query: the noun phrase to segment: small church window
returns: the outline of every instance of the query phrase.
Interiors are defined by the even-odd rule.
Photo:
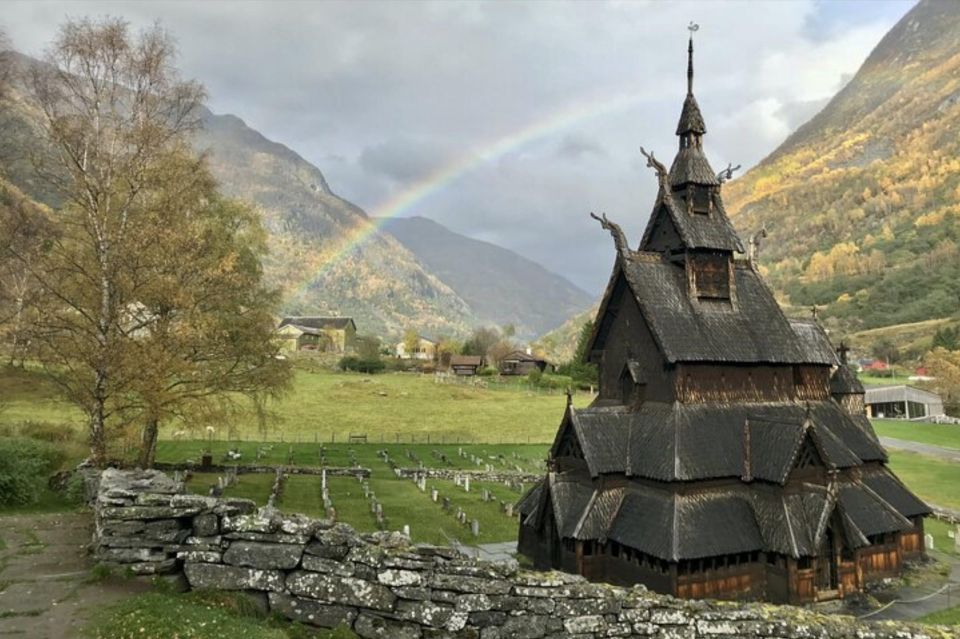
[[[711,194],[709,190],[704,188],[694,188],[692,194],[692,209],[695,214],[705,215],[709,215],[711,208]]]
[[[729,262],[725,255],[713,254],[698,254],[693,257],[694,280],[697,296],[701,298],[730,299]]]

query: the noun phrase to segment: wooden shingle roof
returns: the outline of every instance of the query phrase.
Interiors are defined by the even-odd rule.
[[[754,479],[777,483],[785,482],[804,437],[812,439],[825,464],[832,468],[849,468],[867,461],[885,461],[886,455],[866,418],[849,414],[833,400],[804,403],[721,404],[717,403],[694,404],[646,402],[635,412],[617,408],[567,409],[591,476],[618,473],[660,481],[689,481],[742,477],[747,453],[744,430],[749,427],[749,457],[750,473]]]
[[[614,279],[622,274],[665,358],[671,362],[716,362],[806,364],[832,364],[836,361],[831,349],[813,348],[810,341],[797,333],[756,271],[746,265],[739,263],[733,268],[737,300],[735,304],[704,304],[690,298],[687,288],[687,276],[683,267],[666,259],[640,259],[631,256],[620,259]],[[603,322],[598,322],[590,351],[602,349],[606,338]],[[612,280],[605,303],[612,292],[617,283]],[[601,306],[600,318],[606,310]]]

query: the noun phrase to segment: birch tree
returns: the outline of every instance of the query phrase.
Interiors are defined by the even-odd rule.
[[[181,189],[183,173],[169,171],[171,159],[183,157],[189,135],[199,126],[199,107],[205,94],[200,84],[180,79],[174,67],[175,49],[171,37],[157,26],[133,36],[122,19],[70,20],[61,27],[42,64],[30,69],[30,96],[40,114],[39,122],[48,140],[48,153],[38,161],[38,172],[55,190],[65,204],[57,214],[59,235],[46,252],[42,268],[33,270],[51,303],[38,326],[39,355],[49,371],[87,416],[92,462],[102,464],[107,458],[107,427],[117,407],[114,399],[130,390],[129,345],[135,334],[127,324],[150,266],[143,258],[154,238],[165,230],[162,220],[150,213],[149,200],[164,191]]]

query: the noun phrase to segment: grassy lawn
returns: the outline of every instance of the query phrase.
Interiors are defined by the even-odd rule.
[[[270,494],[275,476],[271,473],[251,473],[239,475],[237,483],[224,490],[224,496],[229,497],[251,499],[261,507],[266,504]],[[188,491],[195,494],[208,495],[211,487],[217,484],[217,473],[194,473],[187,485]]]
[[[956,531],[956,526],[941,521],[933,518],[927,518],[924,522],[924,532],[930,534],[934,537],[934,550],[940,552],[954,556],[960,555],[955,549],[955,540],[948,536],[948,531]]]
[[[922,498],[939,506],[960,510],[960,492],[956,491],[960,483],[960,465],[909,452],[889,451],[890,467],[910,489]]]
[[[918,619],[921,623],[941,625],[960,625],[960,606],[938,611],[924,616]]]
[[[194,592],[176,595],[159,592],[150,592],[124,601],[101,611],[86,629],[86,636],[98,639],[170,639],[219,639],[226,637],[238,639],[351,639],[357,636],[347,629],[317,632],[296,624],[291,624],[265,616],[254,609],[252,604],[241,596],[231,593]]]
[[[492,384],[490,389],[459,382],[436,383],[433,377],[407,373],[390,373],[371,376],[356,374],[297,370],[291,391],[282,399],[272,402],[268,408],[275,417],[262,433],[254,416],[241,416],[231,423],[215,427],[214,439],[231,439],[306,442],[344,442],[351,433],[367,434],[369,441],[378,443],[551,442],[564,410],[565,397],[559,392],[532,391],[516,384]],[[82,428],[82,417],[74,407],[59,398],[56,388],[37,371],[2,368],[0,372],[0,397],[4,398],[0,418],[0,427],[26,422],[70,423]],[[169,438],[182,427],[173,424],[164,429],[160,437]],[[583,393],[575,398],[577,405],[586,405],[592,398]],[[190,433],[192,437],[205,437],[205,428]]]
[[[878,435],[960,450],[960,425],[920,423],[900,420],[878,420],[871,420]]]

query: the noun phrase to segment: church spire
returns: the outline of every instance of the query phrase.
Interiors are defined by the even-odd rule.
[[[687,91],[676,132],[679,137],[679,150],[670,171],[670,183],[676,189],[690,183],[708,186],[718,186],[720,182],[702,151],[702,138],[706,131],[704,120],[693,92],[694,69],[693,64],[693,35],[700,27],[692,21],[688,27],[690,34],[688,45]]]
[[[681,139],[681,146],[693,144],[698,145],[700,136],[706,133],[705,123],[696,100],[693,94],[693,79],[694,75],[693,60],[693,33],[699,29],[699,25],[691,22],[688,28],[690,35],[688,43],[687,91],[676,133]],[[698,136],[692,140],[691,136]]]

